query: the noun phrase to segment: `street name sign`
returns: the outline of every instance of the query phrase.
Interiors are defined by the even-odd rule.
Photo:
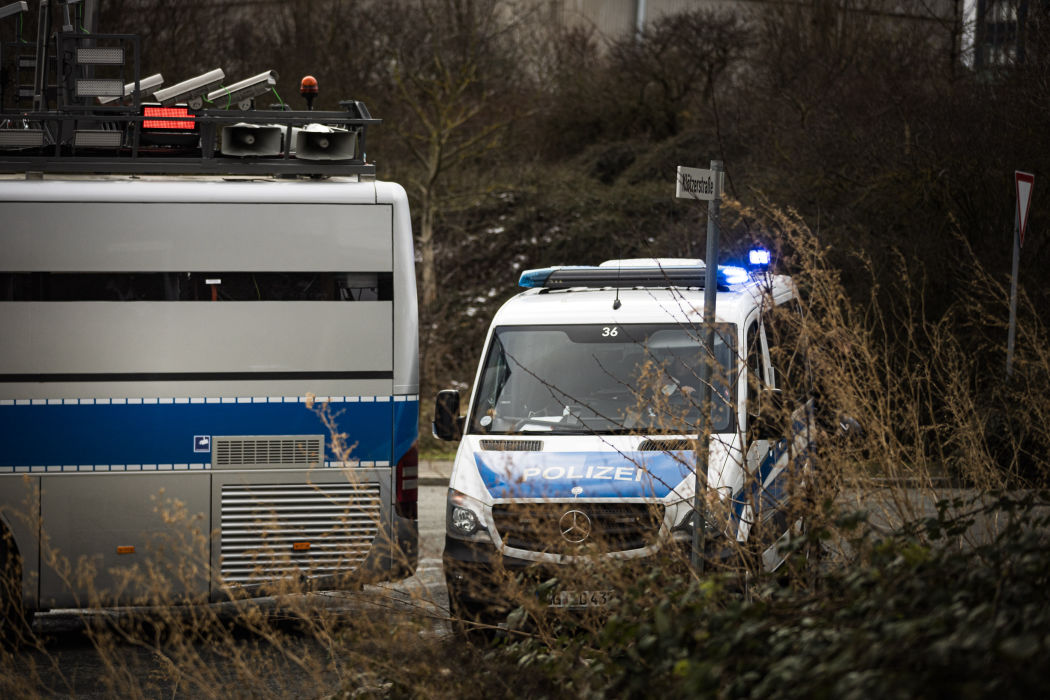
[[[720,170],[702,169],[682,166],[678,166],[676,182],[676,197],[709,201],[720,199],[724,182],[724,171]]]

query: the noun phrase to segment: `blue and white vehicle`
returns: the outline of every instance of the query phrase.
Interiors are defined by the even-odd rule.
[[[811,428],[809,405],[800,400],[790,422],[769,420],[771,409],[784,405],[782,385],[804,371],[788,329],[771,312],[788,310],[797,296],[789,277],[719,266],[714,348],[704,347],[703,302],[710,271],[701,260],[647,259],[606,262],[596,267],[564,267],[525,271],[519,284],[529,289],[506,302],[493,318],[465,417],[459,417],[459,393],[445,390],[438,395],[434,434],[447,440],[461,437],[449,484],[444,566],[454,614],[476,618],[501,595],[485,583],[497,580],[495,574],[531,566],[548,569],[596,555],[623,560],[647,558],[676,547],[688,549],[694,525],[694,466],[701,409],[698,401],[702,361],[711,362],[712,411],[709,459],[699,475],[705,479],[708,535],[746,543],[762,531],[761,562],[771,570],[784,560],[774,541],[786,535],[790,482],[804,473]],[[575,607],[603,603],[605,592],[562,590],[551,596],[551,605]]]
[[[337,583],[364,566],[373,577],[409,573],[416,559],[416,443],[418,414],[418,371],[412,242],[406,192],[396,184],[335,179],[233,181],[209,176],[5,179],[0,175],[0,328],[0,528],[11,535],[21,559],[24,604],[30,608],[75,607],[98,595],[111,602],[129,602],[147,592],[117,585],[115,569],[149,562],[175,567],[194,561],[199,575],[183,594],[222,599],[232,586],[250,588],[293,572]],[[150,540],[175,534],[163,516],[164,502],[182,502],[190,516],[184,526],[204,534],[193,550],[155,560]],[[96,563],[99,575],[81,587],[48,561],[50,551],[73,563],[85,556]],[[282,555],[264,562],[267,547]]]
[[[358,101],[338,111],[254,110],[226,99],[221,110],[142,102],[137,77],[94,82],[128,95],[120,107],[101,107],[76,86],[64,84],[57,110],[0,114],[0,528],[0,580],[0,628],[24,609],[227,599],[290,580],[331,588],[408,575],[417,562],[418,340],[413,244],[407,195],[401,185],[377,180],[364,152],[366,128],[378,123]],[[102,41],[130,41],[135,36],[62,33],[60,42],[85,43],[85,52],[64,52],[59,60],[100,56]],[[102,67],[70,65],[58,78],[74,82]],[[131,56],[134,44],[113,47],[108,56]]]

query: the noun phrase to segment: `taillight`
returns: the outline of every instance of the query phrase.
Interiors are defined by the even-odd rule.
[[[418,452],[417,445],[413,444],[411,448],[404,454],[397,464],[395,477],[396,489],[396,511],[399,516],[413,520],[417,520],[418,516]]]

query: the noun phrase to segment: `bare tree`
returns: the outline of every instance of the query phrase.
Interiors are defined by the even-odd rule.
[[[386,125],[393,130],[415,166],[404,171],[403,179],[415,196],[420,223],[417,239],[421,261],[422,303],[427,308],[437,298],[436,248],[438,219],[449,194],[449,176],[466,165],[482,159],[498,147],[501,134],[515,118],[512,95],[523,78],[516,59],[515,19],[508,4],[499,0],[408,0],[386,10],[377,22],[397,22],[397,27],[379,27],[376,35],[386,41],[386,57],[393,93],[387,109]]]
[[[691,106],[694,99],[709,103],[714,93],[716,80],[746,54],[751,42],[751,32],[738,14],[701,9],[662,17],[648,26],[640,38],[627,36],[615,41],[610,50],[610,65],[623,89],[622,95],[637,112],[637,125],[656,139],[679,133],[682,115]]]

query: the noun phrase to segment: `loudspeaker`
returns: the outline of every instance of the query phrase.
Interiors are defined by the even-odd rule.
[[[221,128],[221,151],[224,155],[235,156],[280,156],[283,151],[283,139],[284,129],[279,126],[266,126],[241,123]]]
[[[356,149],[357,132],[325,127],[318,128],[313,125],[305,129],[298,130],[295,136],[295,153],[297,158],[311,160],[348,160],[354,157]]]

